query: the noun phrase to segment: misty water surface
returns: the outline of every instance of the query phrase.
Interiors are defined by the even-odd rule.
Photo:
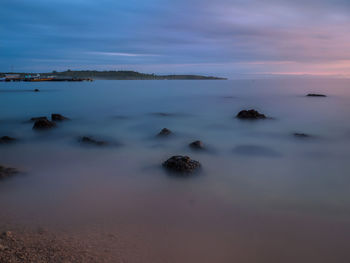
[[[225,81],[108,81],[53,83],[0,83],[0,136],[6,135],[18,138],[18,143],[0,146],[0,165],[18,168],[22,173],[12,178],[0,181],[0,217],[2,221],[26,225],[42,225],[88,235],[89,231],[115,233],[131,252],[126,257],[126,262],[350,262],[349,242],[350,238],[350,123],[348,119],[350,112],[350,80],[229,80]],[[170,175],[163,170],[160,164],[168,158],[177,154],[187,155],[203,164],[200,173],[182,178]],[[59,113],[72,119],[58,124],[57,128],[49,131],[37,132],[32,130],[31,117],[48,116],[52,113]],[[254,108],[272,118],[259,121],[241,121],[234,117],[240,110]],[[78,138],[86,135],[111,142],[112,146],[96,147],[80,145]],[[194,140],[203,140],[207,151],[193,151],[187,145]],[[175,133],[169,138],[158,139],[154,136],[165,126]],[[327,98],[307,98],[306,93],[324,93]],[[311,138],[298,138],[292,135],[296,132],[311,134]],[[34,87],[41,90],[37,93],[33,92]]]

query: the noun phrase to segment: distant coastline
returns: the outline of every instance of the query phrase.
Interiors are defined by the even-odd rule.
[[[4,78],[7,76],[14,76],[16,75],[18,79],[22,80],[26,78],[31,78],[34,76],[39,76],[44,79],[48,78],[63,79],[83,79],[106,80],[226,80],[226,78],[217,77],[213,76],[191,75],[165,75],[147,74],[134,71],[104,71],[86,70],[76,71],[70,70],[60,72],[54,71],[47,73],[27,73],[23,72],[19,73],[0,73],[0,78]]]

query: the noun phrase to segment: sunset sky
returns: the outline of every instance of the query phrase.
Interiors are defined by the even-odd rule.
[[[165,74],[201,74],[234,77],[240,76],[301,75],[333,76],[350,77],[350,0],[187,0],[130,0],[126,1],[118,0],[2,0],[0,6],[0,71],[31,71],[35,72],[71,69],[126,70]]]

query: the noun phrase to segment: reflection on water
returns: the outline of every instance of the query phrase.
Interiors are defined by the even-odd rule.
[[[350,80],[264,80],[254,81],[242,80],[237,81],[97,81],[89,83],[0,83],[0,137],[6,135],[20,139],[13,145],[0,145],[0,164],[20,169],[25,173],[0,182],[0,217],[2,221],[28,225],[43,225],[81,235],[85,239],[93,238],[104,240],[103,233],[117,235],[120,242],[109,242],[110,250],[120,252],[121,241],[127,262],[350,262],[348,246],[350,240],[349,143],[350,123],[346,121],[350,112]],[[201,173],[186,179],[170,176],[161,167],[162,162],[174,155],[187,155],[203,164]],[[36,116],[50,116],[52,112],[59,113],[70,118],[70,122],[60,122],[55,129],[43,132],[33,131],[29,119]],[[240,110],[254,108],[275,120],[241,122],[234,117]],[[119,147],[84,147],[77,139],[85,135],[117,144]],[[194,151],[187,145],[196,140],[202,140],[208,151]],[[164,127],[174,131],[174,136],[159,139],[155,136]],[[306,93],[325,93],[329,97],[320,99],[306,98]],[[292,135],[295,131],[314,135],[309,139],[300,139]],[[40,92],[11,92],[22,90],[28,91],[39,87]]]

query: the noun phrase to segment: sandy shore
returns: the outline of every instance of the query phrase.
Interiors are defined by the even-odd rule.
[[[81,240],[75,239],[74,237],[62,234],[57,235],[43,228],[39,228],[36,230],[32,230],[20,228],[9,227],[1,228],[0,243],[0,263],[34,262],[36,263],[89,262],[124,262],[110,255],[112,254],[100,247],[96,247]]]

